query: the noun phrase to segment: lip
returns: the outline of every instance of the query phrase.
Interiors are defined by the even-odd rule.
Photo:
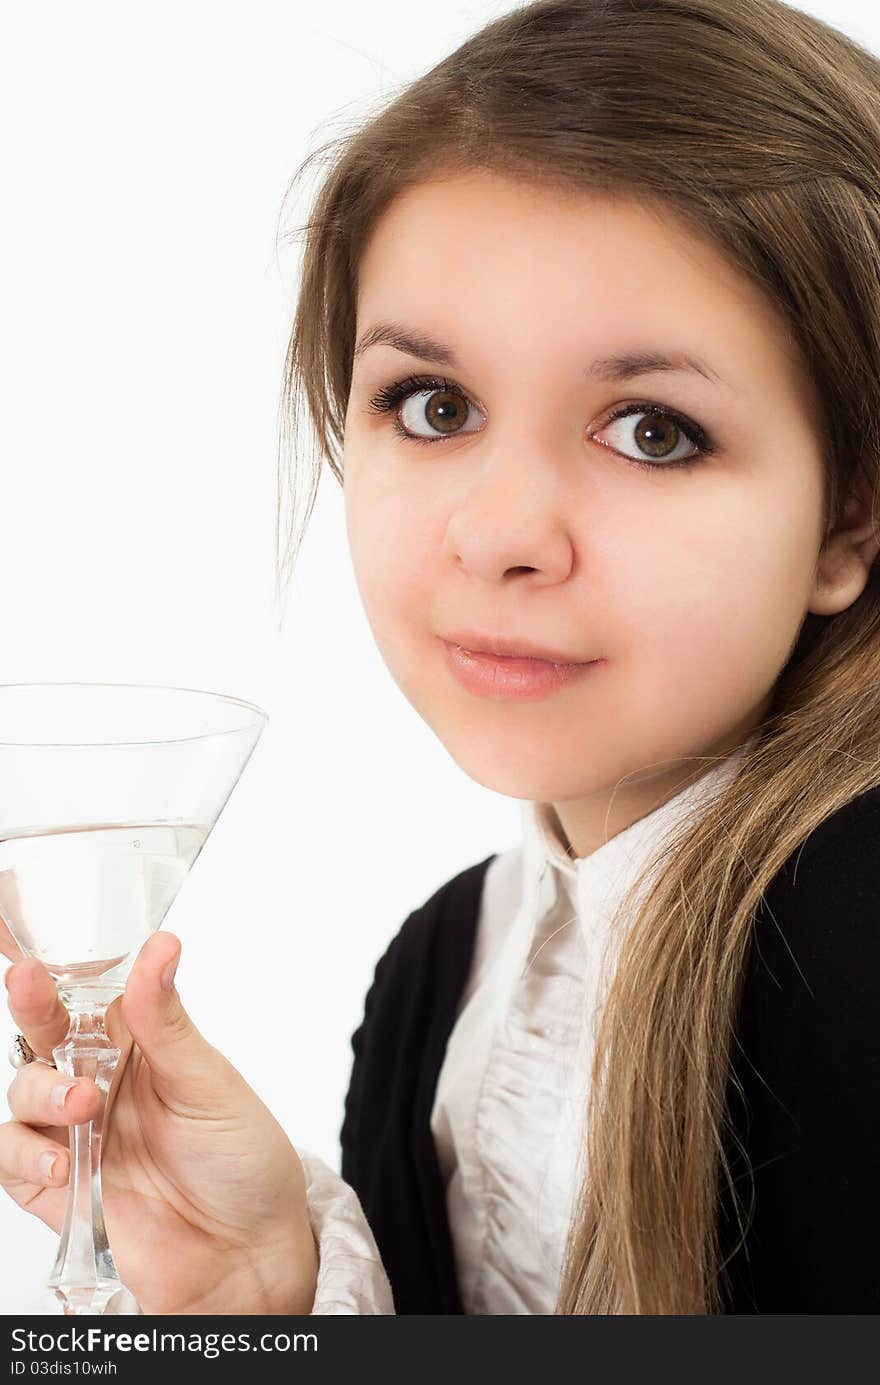
[[[443,639],[447,663],[453,675],[466,690],[476,695],[498,699],[536,700],[552,695],[601,665],[602,659],[578,663],[564,663],[532,657],[505,656],[468,649]]]
[[[527,640],[521,640],[500,635],[484,634],[476,630],[462,630],[442,637],[446,643],[460,647],[470,652],[491,654],[498,656],[540,660],[566,666],[583,665],[593,661],[576,659],[568,654],[537,645]]]

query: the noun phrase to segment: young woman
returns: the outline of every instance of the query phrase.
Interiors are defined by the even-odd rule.
[[[342,1176],[291,1143],[237,1073],[194,1031],[171,984],[178,942],[158,933],[139,954],[117,1017],[133,1036],[104,1159],[107,1221],[121,1274],[148,1312],[384,1312],[569,1313],[860,1312],[880,1311],[880,1117],[874,1095],[880,1062],[880,211],[880,62],[839,33],[776,0],[540,0],[493,21],[336,147],[310,214],[284,393],[293,434],[304,403],[324,461],[344,487],[349,542],[367,618],[392,676],[468,775],[523,802],[523,845],[466,868],[409,917],[378,964],[359,1031],[342,1135]],[[0,1130],[0,1176],[20,1204],[58,1228],[67,1174],[63,1127],[88,1116],[93,1095],[84,1081],[57,1107],[51,1067],[27,1062],[9,1089],[13,1120]],[[12,1015],[36,1054],[47,1058],[67,1023],[47,972],[20,961],[7,972]]]

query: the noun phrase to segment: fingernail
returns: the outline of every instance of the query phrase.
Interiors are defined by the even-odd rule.
[[[69,1081],[56,1084],[52,1089],[51,1096],[51,1102],[56,1108],[61,1109],[64,1107],[68,1093],[76,1086],[78,1085],[76,1081]]]
[[[58,1159],[58,1155],[50,1151],[45,1151],[40,1157],[38,1163],[39,1170],[42,1176],[51,1180]]]
[[[161,976],[160,981],[161,987],[165,992],[172,988],[179,960],[179,953],[177,958],[166,966]]]

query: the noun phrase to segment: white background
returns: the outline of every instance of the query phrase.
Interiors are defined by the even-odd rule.
[[[270,713],[269,726],[166,922],[184,940],[178,987],[193,1020],[245,1075],[297,1144],[339,1166],[338,1138],[355,1030],[375,963],[404,918],[452,874],[519,839],[520,804],[469,781],[399,692],[371,640],[347,554],[341,489],[327,472],[285,609],[274,595],[277,407],[300,253],[278,235],[306,217],[308,187],[281,211],[287,184],[306,153],[382,103],[511,4],[458,0],[325,0],[317,8],[273,0],[153,0],[148,4],[103,0],[0,2],[0,681],[140,682],[209,689],[257,702]],[[32,1311],[54,1254],[56,1236],[0,1193],[0,1313]],[[880,52],[880,20],[868,2],[801,5]],[[14,1027],[2,1009],[0,1061]]]

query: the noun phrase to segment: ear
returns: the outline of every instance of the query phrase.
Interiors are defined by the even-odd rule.
[[[818,615],[833,615],[848,608],[862,593],[867,583],[871,567],[880,551],[880,521],[872,517],[871,489],[860,475],[850,495],[838,526],[825,543],[817,561],[812,594],[807,610]]]

